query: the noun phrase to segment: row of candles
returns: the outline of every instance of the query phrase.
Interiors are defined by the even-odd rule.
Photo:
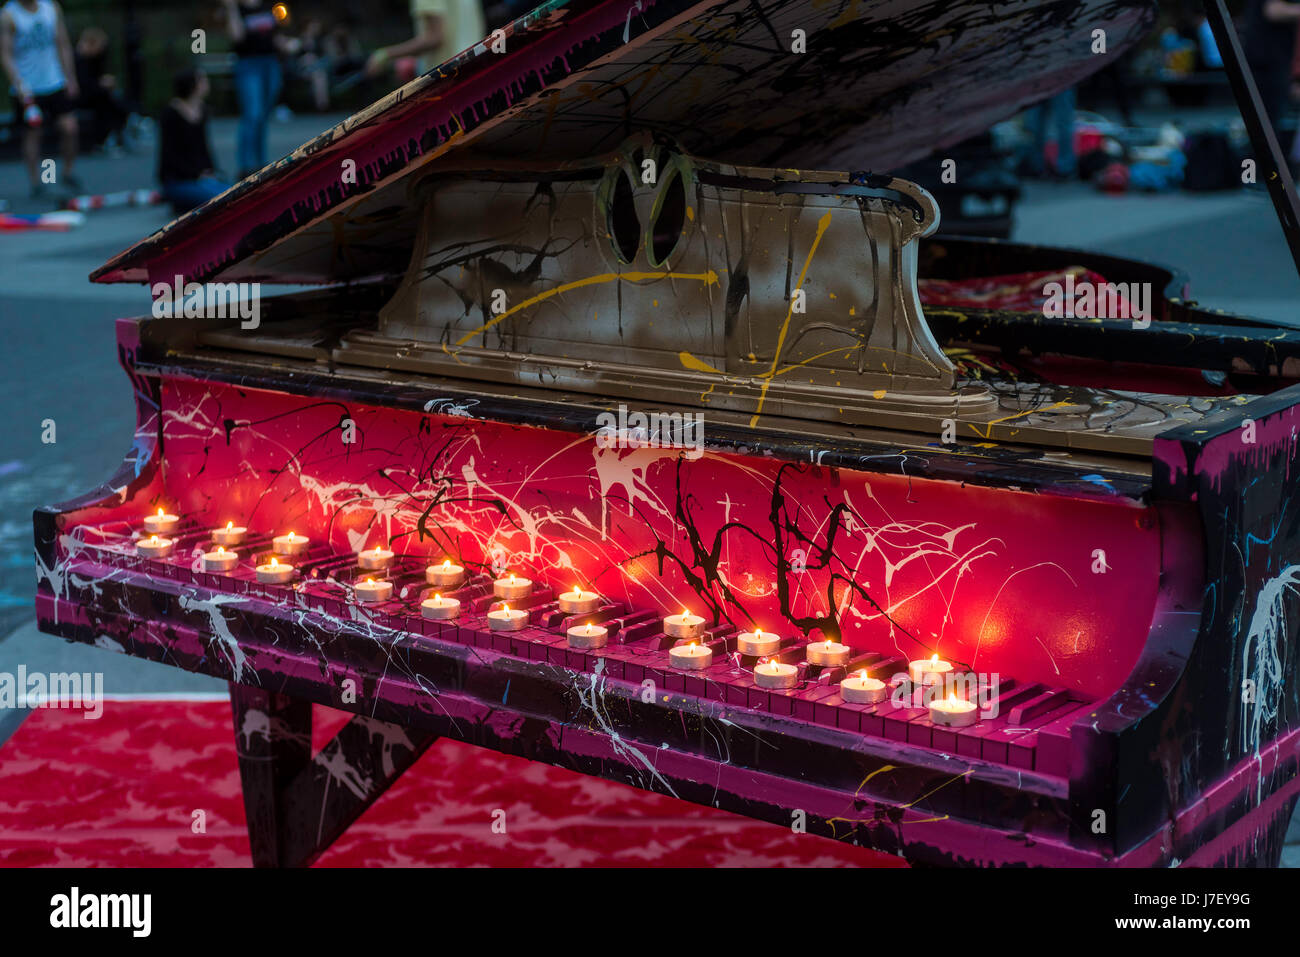
[[[782,691],[798,685],[799,667],[771,658],[781,650],[780,636],[757,629],[737,636],[737,649],[740,654],[763,659],[752,672],[758,687]],[[663,618],[663,633],[681,642],[668,650],[671,666],[683,670],[702,670],[711,666],[714,652],[699,640],[705,636],[706,619],[686,611]],[[532,581],[512,573],[495,580],[492,589],[502,606],[488,610],[488,626],[495,631],[517,631],[528,625],[528,611],[507,605],[530,596]],[[296,572],[293,564],[279,560],[305,554],[310,538],[291,532],[272,539],[273,555],[254,569],[259,583],[278,584],[291,582]],[[203,554],[202,563],[205,572],[226,572],[238,565],[239,553],[231,548],[242,544],[248,529],[230,522],[210,532],[215,548]],[[136,542],[140,553],[157,559],[170,555],[176,542],[164,536],[177,530],[180,518],[160,510],[144,519],[149,536]],[[936,725],[952,727],[972,726],[979,719],[975,703],[951,695],[929,702],[930,717]],[[890,697],[887,683],[860,671],[840,681],[840,693],[847,703],[878,704]],[[853,650],[847,644],[829,639],[809,643],[804,650],[808,664],[826,667],[847,667]],[[909,679],[919,685],[940,685],[955,668],[937,655],[909,662]],[[454,590],[465,582],[465,567],[448,560],[426,566],[426,582],[437,589]],[[580,615],[596,612],[602,603],[599,595],[577,586],[557,597],[558,608],[565,614]],[[571,648],[596,650],[607,645],[609,629],[590,622],[569,627],[566,634]],[[460,615],[461,601],[437,593],[421,602],[422,616],[436,620],[454,620]],[[366,578],[354,585],[354,596],[361,602],[382,602],[392,598],[393,584],[382,579]],[[358,553],[358,567],[381,572],[390,566],[396,554],[378,546]]]

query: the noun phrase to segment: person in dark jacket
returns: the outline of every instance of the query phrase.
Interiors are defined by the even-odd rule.
[[[207,138],[207,114],[205,102],[209,87],[206,75],[196,67],[178,72],[173,79],[173,98],[164,109],[159,122],[159,179],[163,194],[178,215],[204,203],[228,189],[230,184],[222,180],[216,174]]]
[[[1288,2],[1284,0],[1249,0],[1246,11],[1243,33],[1243,50],[1254,77],[1263,105],[1275,132],[1289,105],[1290,79],[1290,68],[1296,45],[1297,25],[1300,21],[1300,2]]]

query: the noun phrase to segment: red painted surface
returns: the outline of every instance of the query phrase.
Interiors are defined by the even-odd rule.
[[[317,866],[852,866],[904,866],[897,858],[594,778],[450,741],[438,742],[323,855]],[[0,751],[0,866],[250,866],[228,702],[108,702],[100,720],[85,720],[79,711],[35,711]],[[344,715],[317,707],[313,742],[318,748],[342,725]],[[491,832],[492,811],[505,810],[506,835]],[[195,810],[205,811],[205,833],[192,832]]]
[[[499,563],[544,582],[568,586],[575,578],[637,608],[721,607],[738,624],[799,634],[799,620],[834,614],[854,648],[927,657],[934,652],[979,670],[1102,696],[1117,688],[1129,673],[1150,629],[1159,566],[1158,533],[1151,511],[1129,504],[1015,492],[715,453],[688,462],[674,449],[598,449],[594,436],[328,401],[171,379],[163,383],[165,505],[214,526],[235,519],[257,531],[298,531],[344,555],[385,541],[410,554]],[[344,445],[338,425],[349,416],[357,425],[357,442]],[[1104,550],[1109,571],[1095,574],[1095,550]],[[785,608],[775,583],[783,575],[791,585]],[[815,569],[822,549],[829,554],[825,569]]]

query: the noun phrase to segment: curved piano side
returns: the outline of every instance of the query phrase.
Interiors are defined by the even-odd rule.
[[[1118,863],[1140,865],[1275,866],[1300,787],[1300,512],[1296,507],[1300,413],[1300,386],[1293,386],[1194,425],[1172,429],[1155,440],[1153,494],[1161,516],[1162,548],[1161,593],[1146,650],[1124,687],[1073,729],[1071,791],[1072,841],[1116,855]]]

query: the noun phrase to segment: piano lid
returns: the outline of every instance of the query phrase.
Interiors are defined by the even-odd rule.
[[[695,155],[715,160],[776,166],[884,171],[961,140],[1100,69],[1144,34],[1154,20],[1155,4],[1146,0],[1016,0],[997,4],[949,0],[552,0],[408,84],[110,260],[91,275],[98,282],[228,279],[307,284],[401,275],[419,221],[406,192],[411,173],[473,153],[476,162],[524,156],[557,164],[613,149],[630,133],[647,130],[670,135]]]

